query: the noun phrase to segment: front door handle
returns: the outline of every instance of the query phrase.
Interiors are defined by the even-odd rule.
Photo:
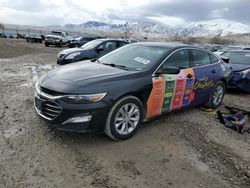
[[[192,74],[188,74],[186,77],[190,79],[194,76]]]
[[[211,73],[212,71],[212,73],[216,73],[216,69],[212,69]]]

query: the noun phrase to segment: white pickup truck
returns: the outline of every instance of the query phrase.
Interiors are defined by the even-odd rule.
[[[45,38],[45,46],[48,47],[50,45],[55,45],[59,47],[61,47],[69,42],[69,41],[73,38],[69,36],[67,32],[61,31],[52,31],[51,34],[46,35]]]

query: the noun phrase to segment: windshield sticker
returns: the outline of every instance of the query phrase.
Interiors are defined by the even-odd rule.
[[[140,57],[136,57],[134,60],[138,62],[146,65],[146,64],[150,63],[150,61],[146,59]]]

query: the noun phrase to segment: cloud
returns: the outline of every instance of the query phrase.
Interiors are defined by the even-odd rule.
[[[14,0],[0,0],[0,22],[18,24],[46,25],[55,24],[77,23],[78,24],[91,20],[112,22],[113,21],[156,21],[165,24],[178,24],[186,22],[210,20],[219,18],[246,23],[250,23],[250,16],[249,12],[250,2],[249,0],[190,0],[187,1],[183,0],[136,0],[107,0],[109,1],[97,0],[84,1],[74,0]]]
[[[156,3],[148,5],[141,7],[144,11],[149,13],[152,12],[168,16],[181,18],[189,22],[194,21],[200,21],[212,19],[214,18],[216,12],[216,18],[228,19],[230,20],[244,22],[249,22],[250,16],[248,8],[250,7],[250,0],[236,0],[238,1],[232,0],[190,0],[186,1],[180,0],[173,1]]]

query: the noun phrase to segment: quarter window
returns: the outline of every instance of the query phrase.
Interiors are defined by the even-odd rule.
[[[217,63],[219,61],[218,58],[211,54],[209,54],[210,56],[210,60],[212,64]]]
[[[210,64],[210,60],[209,53],[199,50],[191,50],[192,56],[192,67],[202,66],[204,65],[208,65]]]
[[[178,51],[171,55],[164,63],[162,68],[171,67],[169,66],[176,67],[177,67],[181,69],[189,68],[190,66],[189,58],[189,54],[188,50],[178,50]]]
[[[119,42],[118,45],[118,47],[121,47],[127,44],[128,43],[123,42]]]

